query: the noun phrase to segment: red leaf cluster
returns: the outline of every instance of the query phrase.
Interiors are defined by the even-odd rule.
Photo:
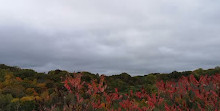
[[[95,109],[114,111],[118,110],[139,111],[156,110],[154,109],[161,110],[171,111],[200,110],[216,110],[216,111],[220,110],[220,75],[218,74],[210,76],[201,76],[198,80],[192,75],[185,77],[184,76],[177,81],[179,82],[167,81],[168,82],[161,81],[157,82],[156,85],[158,89],[156,93],[149,94],[143,89],[139,90],[141,91],[133,92],[132,89],[129,93],[125,94],[120,93],[116,87],[114,92],[106,92],[107,85],[105,83],[104,79],[104,75],[101,76],[99,82],[97,82],[94,80],[90,83],[88,83],[81,81],[81,74],[76,74],[74,78],[68,76],[64,82],[64,85],[69,92],[69,93],[74,94],[76,99],[72,106],[74,109],[79,108],[77,109],[90,110],[97,110]],[[87,94],[87,98],[83,97]],[[67,109],[69,108],[64,108]]]

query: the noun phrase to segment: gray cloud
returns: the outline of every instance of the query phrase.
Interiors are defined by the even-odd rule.
[[[153,72],[170,72],[174,70],[192,70],[199,67],[206,68],[216,67],[220,64],[219,55],[220,39],[219,35],[220,27],[219,1],[215,0],[210,1],[204,0],[188,0],[180,1],[172,0],[168,1],[158,0],[119,0],[104,1],[98,0],[91,1],[89,0],[78,1],[74,0],[70,1],[50,0],[9,0],[5,1],[0,1],[0,63],[4,63],[10,65],[16,65],[25,68],[33,68],[39,71],[47,71],[58,68],[70,71],[90,71],[94,73],[116,74],[123,72],[127,72],[134,75],[139,74],[145,74]]]

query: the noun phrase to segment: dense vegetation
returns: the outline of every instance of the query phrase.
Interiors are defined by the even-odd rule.
[[[88,72],[68,73],[70,72],[59,70],[49,71],[48,74],[35,72],[34,70],[8,66],[1,64],[0,67],[0,110],[6,111],[23,110],[27,111],[36,110],[103,110],[156,110],[185,110],[189,109],[200,110],[209,110],[220,109],[219,93],[220,67],[217,67],[213,69],[203,70],[202,68],[192,71],[187,71],[181,72],[173,71],[172,73],[166,74],[155,73],[142,76],[135,76],[133,77],[126,73],[118,74],[120,75],[105,76],[101,76],[98,74],[92,74]]]

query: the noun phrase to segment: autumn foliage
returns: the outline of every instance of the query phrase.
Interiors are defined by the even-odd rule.
[[[200,111],[204,110],[213,111],[220,111],[220,67],[204,70],[200,68],[193,71],[184,71],[182,72],[174,71],[170,73],[155,73],[139,76],[132,76],[126,73],[106,76],[97,74],[93,74],[89,72],[80,72],[72,73],[59,69],[50,71],[47,73],[39,73],[29,69],[23,69],[16,67],[7,66],[3,64],[0,64],[0,110],[7,111],[152,111],[150,110],[159,111],[176,111],[180,110],[187,111]]]
[[[106,92],[107,85],[105,84],[104,75],[101,76],[100,80],[94,80],[90,83],[81,80],[81,74],[75,74],[75,77],[67,77],[64,82],[64,85],[70,94],[74,95],[71,101],[67,105],[63,107],[63,110],[98,110],[119,111],[123,110],[134,111],[160,110],[173,111],[179,111],[202,110],[200,111],[211,110],[216,111],[220,110],[220,74],[209,76],[201,76],[198,80],[192,75],[186,77],[182,76],[177,82],[171,81],[163,82],[165,81],[159,81],[156,83],[157,89],[158,89],[156,93],[148,94],[144,89],[140,89],[140,91],[135,92],[131,91],[123,94],[119,92],[116,87],[114,92]]]

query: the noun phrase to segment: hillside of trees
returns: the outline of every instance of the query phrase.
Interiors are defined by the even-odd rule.
[[[122,73],[117,75],[106,76],[97,74],[93,74],[89,72],[81,72],[73,73],[62,70],[53,70],[46,73],[39,73],[31,69],[22,69],[18,67],[3,65],[5,64],[0,64],[0,111],[28,111],[37,110],[46,111],[53,110],[57,111],[62,110],[109,110],[136,110],[140,111],[151,110],[160,110],[165,108],[167,110],[176,109],[186,110],[186,108],[193,109],[207,109],[212,110],[216,108],[220,111],[220,103],[219,96],[220,92],[219,87],[219,80],[214,79],[220,77],[220,67],[205,70],[201,68],[191,71],[184,71],[182,72],[174,71],[170,73],[154,73],[141,76],[132,76],[126,73]],[[178,83],[183,83],[184,80],[189,82],[187,88],[193,87],[200,92],[198,93],[192,89],[187,89],[189,92],[179,95],[181,93],[173,90],[180,88],[175,85]],[[207,84],[203,88],[200,83],[200,78],[206,78],[208,82],[202,84]],[[206,98],[208,103],[201,102],[205,98],[198,94],[207,93],[209,98]],[[187,102],[177,102],[171,98],[175,99],[180,96],[185,98],[177,101],[181,101],[185,100]],[[171,88],[174,95],[169,95],[170,91],[166,92],[164,88],[166,85],[166,89]],[[214,101],[213,97],[218,99],[214,102],[219,105],[217,105],[209,101],[210,97]],[[189,106],[192,102],[197,103],[193,106]],[[114,101],[107,98],[112,98],[115,97]],[[196,95],[197,99],[191,96]],[[210,83],[210,81],[215,81],[215,83]],[[157,102],[153,102],[154,98]],[[151,99],[152,99],[152,103],[150,104]]]

